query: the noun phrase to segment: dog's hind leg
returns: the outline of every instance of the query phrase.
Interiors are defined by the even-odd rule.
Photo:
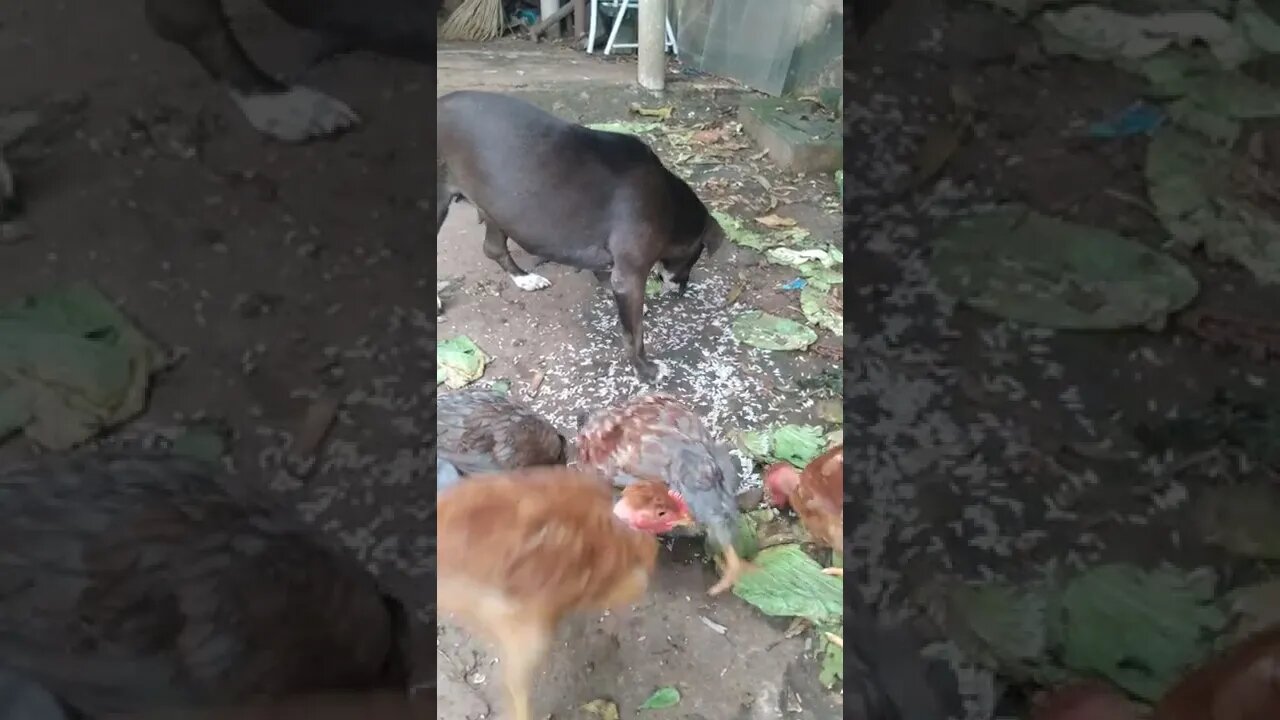
[[[514,283],[522,290],[530,292],[550,287],[551,283],[548,279],[540,275],[524,271],[514,260],[510,254],[507,244],[507,235],[490,219],[481,211],[481,222],[485,225],[486,231],[483,248],[484,253],[487,257],[496,262],[510,275]]]
[[[232,32],[221,0],[146,0],[145,11],[148,22],[158,37],[184,47],[214,80],[225,85],[246,119],[261,133],[289,142],[298,142],[339,132],[358,124],[359,118],[345,103],[301,85],[288,86],[271,77],[254,63]]]
[[[437,172],[436,210],[437,226],[437,237],[447,217],[452,203],[462,197],[460,193],[453,186],[449,178],[447,167],[438,163]]]

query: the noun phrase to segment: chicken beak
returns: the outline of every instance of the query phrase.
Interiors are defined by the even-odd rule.
[[[682,518],[675,523],[675,527],[693,527],[697,524],[692,518],[687,516]]]

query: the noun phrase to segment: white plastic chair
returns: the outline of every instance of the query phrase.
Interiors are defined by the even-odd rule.
[[[612,50],[622,48],[637,48],[639,43],[616,43],[616,38],[627,11],[633,9],[638,10],[640,0],[603,0],[592,0],[587,49],[588,54],[593,53],[596,42],[599,13],[599,6],[602,4],[615,9],[616,13],[612,28],[603,51],[606,55],[611,54]],[[665,20],[665,31],[666,39],[663,48],[678,55],[678,48],[669,15]]]

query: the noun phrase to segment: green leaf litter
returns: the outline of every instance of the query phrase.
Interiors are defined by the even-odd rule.
[[[1085,570],[1061,585],[1039,584],[1022,589],[1000,584],[956,588],[948,597],[948,624],[970,649],[1003,674],[1047,684],[1061,683],[1070,678],[1104,677],[1133,696],[1150,703],[1162,696],[1187,669],[1204,661],[1213,650],[1214,640],[1227,624],[1227,616],[1215,600],[1213,583],[1171,569],[1147,570],[1124,564],[1108,564]]]
[[[776,459],[787,462],[798,468],[802,468],[824,451],[826,446],[823,430],[820,426],[787,424],[779,426],[773,431],[772,444],[772,454]]]
[[[813,284],[808,284],[800,290],[800,297],[801,309],[806,318],[811,324],[827,330],[837,336],[843,336],[843,314],[832,308],[833,304],[830,292],[824,291]]]
[[[959,221],[933,243],[930,265],[943,291],[977,309],[1012,320],[1058,329],[1093,330],[1143,326],[1154,329],[1162,328],[1169,314],[1184,308],[1198,295],[1199,285],[1189,270],[1173,259],[1108,230],[1081,225],[1046,216],[1019,205],[1010,205]]]
[[[1280,116],[1280,89],[1254,79],[1237,71],[1224,68],[1207,55],[1184,52],[1166,52],[1144,60],[1137,69],[1150,84],[1150,93],[1155,97],[1170,101],[1169,114],[1178,125],[1201,134],[1219,146],[1230,147],[1240,137],[1241,121]]]
[[[962,644],[989,665],[1000,669],[1011,676],[1026,679],[1037,677],[1035,669],[1048,650],[1048,630],[1046,620],[1046,598],[1042,593],[1024,591],[1012,586],[997,584],[959,586],[948,597],[948,612],[954,632]]]
[[[1191,666],[1200,662],[1211,652],[1213,637],[1225,627],[1226,617],[1214,601],[1213,590],[1191,580],[1185,575],[1169,570],[1146,571],[1129,565],[1109,564],[1085,572],[1070,582],[1049,609],[1050,636],[1058,647],[1063,663],[1073,670],[1104,675],[1126,691],[1151,703],[1159,698]]]
[[[759,462],[767,464],[780,461],[789,463],[801,469],[828,447],[826,434],[820,425],[807,425],[785,424],[766,429],[747,431],[739,434],[739,443],[744,451]]]
[[[455,338],[437,341],[437,384],[442,384],[451,389],[458,389],[466,386],[482,377],[489,358],[485,354],[468,336],[460,336]]]
[[[734,594],[767,615],[773,616],[805,618],[817,625],[841,623],[843,616],[843,582],[822,573],[822,567],[801,549],[800,544],[784,544],[762,549],[753,560],[755,571],[743,575],[733,590]]]
[[[1240,197],[1232,190],[1231,171],[1234,161],[1230,150],[1214,146],[1189,133],[1173,128],[1166,128],[1157,133],[1149,143],[1145,170],[1149,194],[1159,219],[1174,242],[1189,250],[1202,247],[1209,258],[1215,261],[1232,261],[1248,269],[1260,283],[1280,284],[1280,225],[1259,207]]]
[[[639,708],[641,710],[650,710],[667,709],[675,706],[681,701],[681,696],[679,692],[676,688],[668,686],[660,688],[653,693]]]
[[[730,241],[740,246],[761,252],[765,252],[774,247],[799,246],[812,238],[810,232],[801,227],[782,228],[762,232],[753,228],[748,221],[720,211],[713,211],[712,215],[718,222]]]
[[[750,228],[746,222],[729,214],[713,210],[712,215],[718,222],[730,241],[740,246],[763,252],[778,243],[776,236],[760,232]]]
[[[757,310],[743,312],[733,321],[732,332],[737,342],[771,351],[792,351],[805,349],[818,340],[816,332],[804,324]]]
[[[820,291],[829,290],[833,285],[843,284],[843,253],[838,249],[830,246],[823,248],[818,247],[799,249],[778,246],[769,248],[765,253],[766,259],[773,263],[794,268],[806,281],[806,289],[811,288]]]
[[[144,411],[150,378],[164,367],[164,353],[120,312],[102,293],[87,284],[77,284],[25,298],[0,310],[0,438],[21,431],[35,443],[52,450],[66,450],[83,443],[100,432],[126,422]]]

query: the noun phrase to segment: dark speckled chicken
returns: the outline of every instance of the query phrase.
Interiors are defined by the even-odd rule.
[[[0,654],[0,664],[37,681],[68,705],[89,717],[152,712],[167,707],[197,707],[314,692],[384,690],[407,691],[407,616],[401,603],[385,595],[365,568],[327,544],[313,530],[268,498],[194,460],[158,455],[95,453],[51,457],[0,472]]]
[[[731,588],[748,566],[737,555],[732,542],[739,515],[736,498],[739,476],[726,448],[713,440],[696,413],[674,397],[663,394],[645,394],[630,399],[619,406],[598,412],[584,421],[577,438],[577,461],[579,465],[594,469],[617,484],[624,484],[634,477],[660,478],[687,506],[694,519],[706,529],[709,538],[724,555],[725,565],[723,577],[709,591],[714,595]]]
[[[549,465],[562,465],[566,463],[566,440],[549,422],[527,407],[493,391],[476,388],[440,394],[437,399],[437,458],[445,460],[463,476],[508,471],[526,467]]]

